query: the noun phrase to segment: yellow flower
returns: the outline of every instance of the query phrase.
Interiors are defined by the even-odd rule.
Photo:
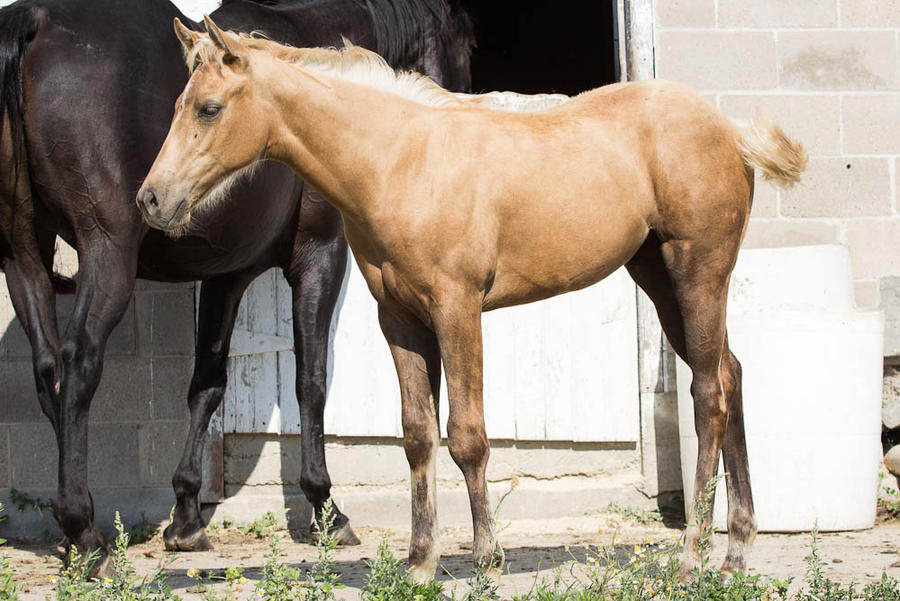
[[[50,582],[53,583],[56,581],[56,577],[55,575],[51,575],[49,578]]]
[[[199,573],[199,569],[191,569],[187,571],[187,573],[188,577],[192,578],[196,577]]]

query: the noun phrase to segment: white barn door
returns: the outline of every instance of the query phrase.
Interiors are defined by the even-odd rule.
[[[538,303],[486,313],[483,319],[485,362],[485,408],[488,436],[501,439],[569,441],[639,441],[639,408],[635,287],[623,269],[596,286]],[[228,391],[224,402],[223,429],[225,433],[263,432],[293,434],[301,432],[294,389],[295,367],[292,352],[291,293],[279,270],[269,270],[253,283],[242,302],[232,343]],[[351,260],[338,313],[332,325],[333,352],[330,357],[330,383],[325,421],[326,433],[343,436],[401,437],[399,389],[389,351],[377,324],[376,307],[359,272]],[[446,389],[442,393],[442,423],[447,423]]]

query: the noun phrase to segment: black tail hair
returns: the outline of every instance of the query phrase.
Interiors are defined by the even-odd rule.
[[[11,142],[11,161],[9,165],[0,165],[0,177],[11,177],[14,189],[24,162],[21,153],[24,146],[24,133],[23,110],[24,106],[21,61],[27,44],[33,39],[45,17],[45,10],[28,5],[14,4],[0,10],[0,126],[4,117],[8,119]],[[5,257],[12,256],[12,250],[10,245],[0,232],[0,268]],[[4,129],[0,127],[0,137]]]

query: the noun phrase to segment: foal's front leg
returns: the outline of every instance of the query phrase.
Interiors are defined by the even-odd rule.
[[[467,485],[474,528],[473,555],[476,566],[499,570],[502,566],[504,558],[502,549],[494,537],[492,527],[492,515],[485,476],[489,452],[489,442],[486,435],[483,411],[483,358],[481,320],[481,297],[471,296],[462,300],[441,305],[433,314],[434,329],[437,335],[446,375],[449,400],[448,443],[450,454],[463,473]]]
[[[412,530],[409,554],[409,562],[414,576],[420,583],[433,579],[439,558],[438,530],[436,508],[435,458],[440,439],[438,408],[440,385],[440,353],[435,335],[415,317],[401,310],[393,311],[379,305],[379,321],[395,362],[401,391],[404,446],[411,472],[411,496]]]

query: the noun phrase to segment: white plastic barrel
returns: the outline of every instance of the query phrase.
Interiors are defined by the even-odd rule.
[[[830,245],[746,250],[741,252],[732,278],[727,319],[730,345],[743,367],[743,396],[751,481],[759,528],[764,531],[807,531],[817,523],[820,530],[854,530],[873,526],[880,459],[882,354],[884,322],[882,312],[854,310],[849,257],[845,247]],[[682,468],[686,507],[692,507],[697,453],[697,443],[690,392],[691,372],[680,359],[676,367]],[[714,523],[720,530],[726,526],[727,502],[724,480],[717,489]]]

